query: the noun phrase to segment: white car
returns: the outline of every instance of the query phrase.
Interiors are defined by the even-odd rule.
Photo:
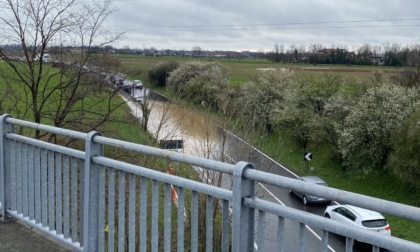
[[[324,213],[324,216],[344,223],[375,232],[386,235],[391,236],[391,230],[389,225],[383,215],[377,212],[349,205],[332,205],[327,207]]]
[[[142,89],[143,87],[143,83],[139,80],[135,80],[133,81],[134,83],[134,87],[137,88]]]

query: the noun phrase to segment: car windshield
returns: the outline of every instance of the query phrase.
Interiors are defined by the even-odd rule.
[[[375,220],[372,220],[362,221],[362,225],[366,227],[371,228],[384,227],[388,224],[387,223],[385,219],[379,219]]]

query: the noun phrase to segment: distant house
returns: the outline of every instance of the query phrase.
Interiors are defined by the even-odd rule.
[[[249,51],[243,51],[240,53],[242,57],[250,57],[251,56],[251,52]]]
[[[372,64],[377,65],[384,65],[384,55],[371,55],[373,56],[369,56],[369,58],[372,63]]]
[[[183,54],[184,57],[192,57],[192,55],[193,55],[191,51],[184,51]]]

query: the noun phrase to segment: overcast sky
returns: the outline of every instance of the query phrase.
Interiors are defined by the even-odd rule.
[[[107,26],[113,31],[125,31],[125,36],[114,46],[135,48],[180,49],[191,50],[193,46],[198,46],[205,50],[234,50],[238,51],[247,50],[253,51],[266,50],[273,50],[275,44],[284,45],[286,50],[293,44],[297,46],[315,44],[321,44],[327,47],[345,46],[350,49],[368,43],[374,45],[388,43],[396,43],[401,45],[420,44],[420,0],[414,0],[233,0],[115,0],[114,5],[119,10],[107,19]]]

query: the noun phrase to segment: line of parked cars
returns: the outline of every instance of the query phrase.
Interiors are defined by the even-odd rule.
[[[290,193],[296,195],[302,199],[305,205],[312,204],[323,204],[328,205],[324,212],[324,216],[331,219],[350,225],[376,232],[386,235],[391,235],[391,231],[390,226],[383,215],[377,212],[370,210],[350,205],[343,205],[339,204],[331,205],[331,200],[297,191],[290,190]],[[317,185],[328,186],[326,182],[320,178],[316,176],[302,176],[302,177],[295,178],[300,181],[317,184]]]

